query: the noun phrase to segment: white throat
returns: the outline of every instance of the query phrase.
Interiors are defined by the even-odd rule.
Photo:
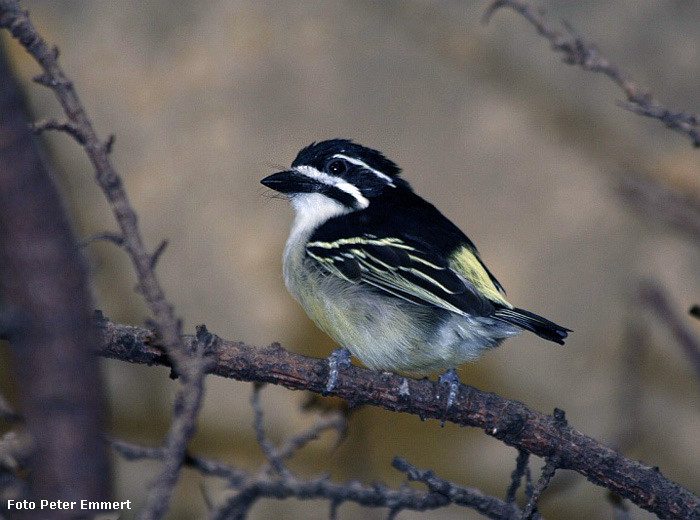
[[[305,193],[295,195],[291,200],[292,206],[296,212],[296,216],[292,226],[290,237],[290,242],[294,236],[299,239],[303,236],[308,236],[319,226],[331,218],[349,213],[351,210],[338,202],[320,193]]]
[[[283,258],[283,268],[285,283],[294,296],[298,298],[299,285],[305,283],[299,279],[300,267],[305,255],[305,245],[313,231],[331,218],[346,214],[352,211],[345,206],[319,193],[305,193],[294,195],[290,201],[296,213],[295,219],[292,225],[290,234],[285,246]]]

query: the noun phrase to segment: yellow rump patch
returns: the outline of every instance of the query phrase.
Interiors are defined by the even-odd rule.
[[[471,250],[466,247],[462,247],[455,252],[451,257],[449,262],[450,268],[462,276],[468,281],[483,295],[490,300],[504,305],[508,307],[512,307],[503,297],[491,279],[488,273],[477,256]]]

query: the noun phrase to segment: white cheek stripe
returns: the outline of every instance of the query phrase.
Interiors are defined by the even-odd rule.
[[[336,158],[343,159],[355,165],[359,166],[372,172],[378,177],[388,182],[388,186],[395,187],[393,183],[393,179],[389,176],[376,169],[371,167],[364,162],[356,158],[351,157],[341,154],[336,154],[332,157]]]
[[[313,167],[305,165],[294,168],[297,172],[308,177],[328,185],[333,186],[352,196],[356,200],[359,207],[363,209],[368,207],[370,203],[368,199],[362,195],[361,191],[354,185],[340,178],[332,176],[320,171]]]

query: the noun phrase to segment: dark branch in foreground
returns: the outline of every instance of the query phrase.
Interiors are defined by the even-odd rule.
[[[11,379],[17,392],[18,406],[34,446],[28,480],[31,500],[103,500],[109,498],[110,484],[109,460],[101,438],[103,425],[102,384],[99,364],[92,352],[98,343],[91,319],[91,300],[84,261],[79,252],[43,150],[27,126],[26,104],[19,85],[13,76],[2,49],[0,49],[0,325],[10,344]],[[66,511],[38,511],[27,511],[25,518],[68,518]],[[11,419],[17,417],[0,401],[0,416]]]
[[[488,434],[517,449],[556,462],[555,469],[568,469],[578,472],[594,484],[604,487],[661,517],[681,520],[700,519],[700,499],[681,486],[664,477],[659,470],[629,459],[569,426],[561,413],[554,417],[531,410],[521,403],[504,399],[492,393],[487,393],[466,385],[461,385],[452,408],[446,413],[439,398],[440,390],[436,383],[426,380],[418,380],[352,366],[341,372],[331,394],[343,398],[353,406],[370,404],[390,410],[415,414],[423,418],[443,419],[460,425],[481,428]],[[291,389],[325,393],[329,369],[327,360],[311,358],[289,352],[276,343],[264,349],[217,338],[212,343],[212,357],[216,360],[209,373],[242,381],[271,383]],[[170,366],[168,358],[158,346],[158,341],[154,332],[141,328],[116,324],[102,319],[99,324],[102,335],[101,355],[134,363]],[[190,345],[195,339],[185,335],[185,342]]]
[[[549,41],[554,51],[563,54],[563,62],[572,65],[577,65],[585,70],[602,73],[609,78],[625,92],[626,102],[620,102],[618,105],[637,114],[659,120],[666,126],[689,137],[694,147],[700,147],[700,117],[685,111],[671,111],[658,102],[649,91],[638,86],[599,52],[596,47],[577,36],[569,25],[564,25],[568,35],[550,27],[538,10],[526,2],[518,0],[495,0],[486,11],[483,21],[488,22],[494,13],[501,8],[509,8],[519,13],[535,27],[538,33]]]
[[[200,353],[205,345],[199,345],[194,351],[185,349],[180,336],[180,324],[173,307],[167,299],[155,271],[157,261],[164,248],[164,243],[151,255],[146,248],[138,223],[137,215],[130,202],[122,180],[109,158],[114,141],[113,135],[104,140],[100,139],[71,81],[60,66],[58,48],[50,46],[36,30],[29,18],[28,12],[20,9],[17,0],[0,0],[0,28],[7,29],[41,67],[43,73],[35,78],[36,82],[52,90],[62,107],[68,120],[48,120],[34,125],[35,131],[55,130],[67,133],[81,145],[94,167],[96,181],[104,193],[120,229],[119,238],[131,261],[138,279],[138,289],[146,301],[166,350],[183,385],[177,397],[171,426],[165,441],[168,452],[163,456],[164,467],[152,484],[145,505],[138,516],[139,520],[155,520],[162,517],[168,509],[188,441],[194,433],[196,420],[203,393],[203,380],[206,362]],[[43,464],[51,468],[50,462]]]

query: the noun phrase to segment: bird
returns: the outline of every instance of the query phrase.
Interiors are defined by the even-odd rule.
[[[527,329],[542,338],[562,345],[571,330],[531,312],[514,306],[506,300],[503,287],[485,264],[474,243],[433,205],[418,195],[401,175],[401,168],[381,152],[347,139],[331,139],[310,144],[299,151],[290,168],[271,174],[260,181],[264,186],[288,198],[296,214],[283,252],[283,274],[286,287],[316,324],[342,347],[329,356],[331,366],[327,390],[333,389],[339,370],[348,365],[351,353],[370,369],[417,376],[441,372],[440,381],[455,388],[455,368]]]

